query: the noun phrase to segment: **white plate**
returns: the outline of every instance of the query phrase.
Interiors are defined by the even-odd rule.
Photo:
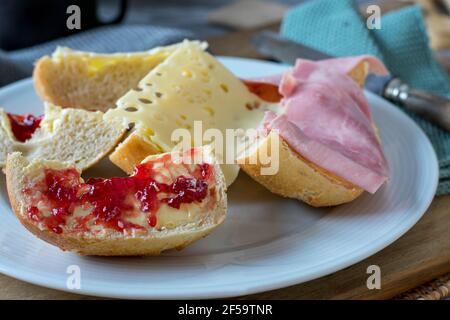
[[[314,209],[297,201],[283,199],[270,193],[241,173],[239,180],[229,189],[229,215],[225,223],[209,236],[180,252],[168,252],[159,257],[139,258],[107,258],[83,257],[62,251],[34,237],[21,226],[10,209],[3,174],[0,183],[0,272],[19,279],[43,286],[70,291],[66,286],[68,266],[77,265],[81,271],[81,289],[74,292],[100,296],[132,298],[205,298],[237,296],[269,290],[304,282],[329,274],[358,262],[382,249],[400,237],[416,223],[428,207],[437,188],[438,170],[436,155],[429,141],[417,125],[395,106],[371,94],[367,94],[384,143],[384,149],[392,171],[391,181],[374,195],[364,194],[352,203],[328,209]],[[18,113],[31,112],[35,114],[42,112],[42,105],[34,92],[31,80],[25,79],[0,90],[0,106],[11,112]],[[221,58],[225,65],[241,77],[254,77],[272,74],[285,70],[283,66],[266,62],[234,58]],[[93,173],[110,175],[116,171],[105,162]]]

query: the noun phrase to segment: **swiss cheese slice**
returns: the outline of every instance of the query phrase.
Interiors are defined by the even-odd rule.
[[[205,47],[198,42],[184,41],[168,58],[154,68],[140,82],[137,89],[131,90],[117,101],[117,108],[107,111],[106,117],[118,117],[135,124],[135,132],[143,139],[152,143],[156,148],[162,152],[170,151],[175,145],[177,141],[172,141],[171,135],[176,129],[184,128],[190,132],[193,146],[208,144],[203,135],[206,130],[212,128],[217,129],[223,134],[225,146],[230,141],[225,141],[226,129],[242,129],[257,128],[263,117],[265,109],[269,107],[265,102],[248,90],[246,86],[209,53],[205,52]],[[232,183],[238,174],[239,168],[236,164],[231,164],[227,161],[222,167],[228,186]],[[200,137],[194,135],[194,127],[199,125],[194,121],[201,121],[202,133]],[[225,160],[225,151],[214,150],[218,159]]]

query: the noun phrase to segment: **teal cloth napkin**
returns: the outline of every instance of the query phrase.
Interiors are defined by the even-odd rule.
[[[294,40],[332,55],[338,56],[368,54],[376,56],[383,61],[392,74],[397,75],[413,87],[428,90],[437,94],[450,97],[450,82],[447,74],[436,61],[428,45],[428,39],[420,7],[412,6],[383,15],[381,21],[381,29],[367,29],[365,21],[360,15],[353,1],[349,0],[315,0],[295,7],[288,11],[283,20],[281,33],[284,37]],[[407,113],[415,120],[428,136],[436,151],[439,160],[440,170],[440,178],[437,195],[450,194],[450,134],[418,116]]]

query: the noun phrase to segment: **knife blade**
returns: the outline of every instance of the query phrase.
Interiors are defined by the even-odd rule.
[[[425,118],[444,129],[450,132],[450,100],[444,97],[438,96],[425,91],[411,88],[399,78],[391,75],[387,76],[378,76],[371,73],[366,79],[364,88],[388,100],[401,105],[406,109],[415,113]],[[252,38],[252,44],[259,52],[276,60],[293,65],[297,58],[302,58],[316,61],[318,60],[334,58],[332,56],[309,47],[282,37],[277,33],[268,31],[264,31],[259,33]]]
[[[296,59],[300,57],[305,59],[314,60],[313,61],[333,58],[333,56],[324,53],[303,45],[299,43],[291,41],[282,37],[278,33],[267,31],[263,31],[254,36],[251,41],[255,48],[261,53],[274,58],[279,61],[289,64],[295,64]]]

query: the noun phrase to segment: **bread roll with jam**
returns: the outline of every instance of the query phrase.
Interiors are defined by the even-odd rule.
[[[13,211],[24,226],[36,236],[62,249],[85,255],[116,256],[149,255],[157,255],[166,250],[175,248],[180,249],[207,235],[224,221],[227,210],[226,185],[223,175],[211,154],[209,148],[203,147],[176,154],[166,153],[148,157],[138,166],[130,177],[112,178],[93,178],[85,181],[81,178],[80,173],[73,165],[57,161],[39,160],[29,161],[19,153],[13,153],[8,156],[6,168],[7,188]]]

